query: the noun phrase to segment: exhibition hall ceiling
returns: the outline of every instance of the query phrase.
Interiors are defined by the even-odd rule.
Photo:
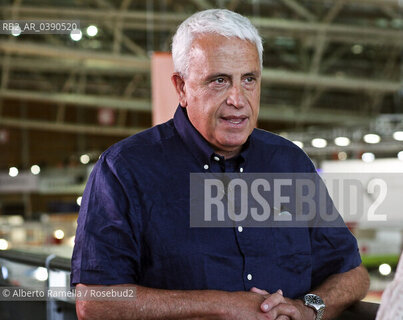
[[[262,94],[259,126],[265,129],[287,134],[292,138],[319,132],[330,136],[334,133],[357,134],[356,130],[403,130],[403,1],[381,0],[360,0],[356,1],[336,0],[299,1],[295,0],[162,0],[156,1],[68,0],[0,1],[0,20],[79,20],[82,37],[76,42],[67,34],[0,34],[0,149],[17,150],[15,155],[0,163],[1,168],[24,153],[17,147],[5,146],[11,140],[21,141],[25,131],[29,132],[31,149],[35,149],[33,145],[44,142],[44,137],[63,136],[73,153],[90,148],[101,149],[114,141],[151,126],[150,58],[153,51],[169,51],[171,39],[179,23],[196,11],[216,7],[232,9],[249,17],[258,28],[264,40],[264,68],[262,74]],[[97,27],[97,34],[91,37],[86,30],[91,24]],[[6,135],[7,143],[2,142],[2,136]]]

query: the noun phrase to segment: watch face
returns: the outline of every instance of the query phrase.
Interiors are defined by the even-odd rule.
[[[309,306],[313,307],[317,310],[319,310],[321,308],[325,307],[323,300],[318,296],[313,294],[309,294],[305,295],[305,304]]]
[[[314,294],[306,294],[304,297],[305,305],[310,307],[314,309],[316,312],[316,320],[321,320],[324,312],[325,306],[325,305],[322,299],[318,296]]]
[[[322,304],[323,302],[321,298],[315,295],[313,295],[308,298],[311,303],[316,304]]]

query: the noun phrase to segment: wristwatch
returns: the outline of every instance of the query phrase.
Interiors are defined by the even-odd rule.
[[[321,320],[325,309],[325,305],[323,301],[318,295],[312,294],[306,294],[303,298],[304,304],[309,307],[315,310],[316,316],[315,320]]]

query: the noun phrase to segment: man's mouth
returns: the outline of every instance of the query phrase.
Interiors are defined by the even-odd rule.
[[[235,117],[229,116],[227,117],[222,117],[222,119],[232,124],[233,124],[237,125],[242,123],[243,122],[248,118],[244,116]]]
[[[234,124],[238,124],[242,122],[244,120],[242,119],[228,119],[229,122]]]

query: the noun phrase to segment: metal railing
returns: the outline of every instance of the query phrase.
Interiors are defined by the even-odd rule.
[[[33,288],[47,292],[50,286],[50,282],[52,275],[61,275],[64,280],[63,286],[65,291],[70,290],[69,286],[70,270],[70,259],[57,256],[53,254],[38,253],[30,252],[26,250],[8,250],[4,251],[0,251],[0,287],[21,288],[25,290],[34,290]],[[24,301],[19,299],[0,299],[0,318],[5,320],[22,319],[72,320],[76,320],[75,305],[74,299],[66,299],[50,298],[46,295],[44,299],[33,299]],[[4,291],[2,291],[4,298]],[[10,292],[9,288],[6,289]]]

